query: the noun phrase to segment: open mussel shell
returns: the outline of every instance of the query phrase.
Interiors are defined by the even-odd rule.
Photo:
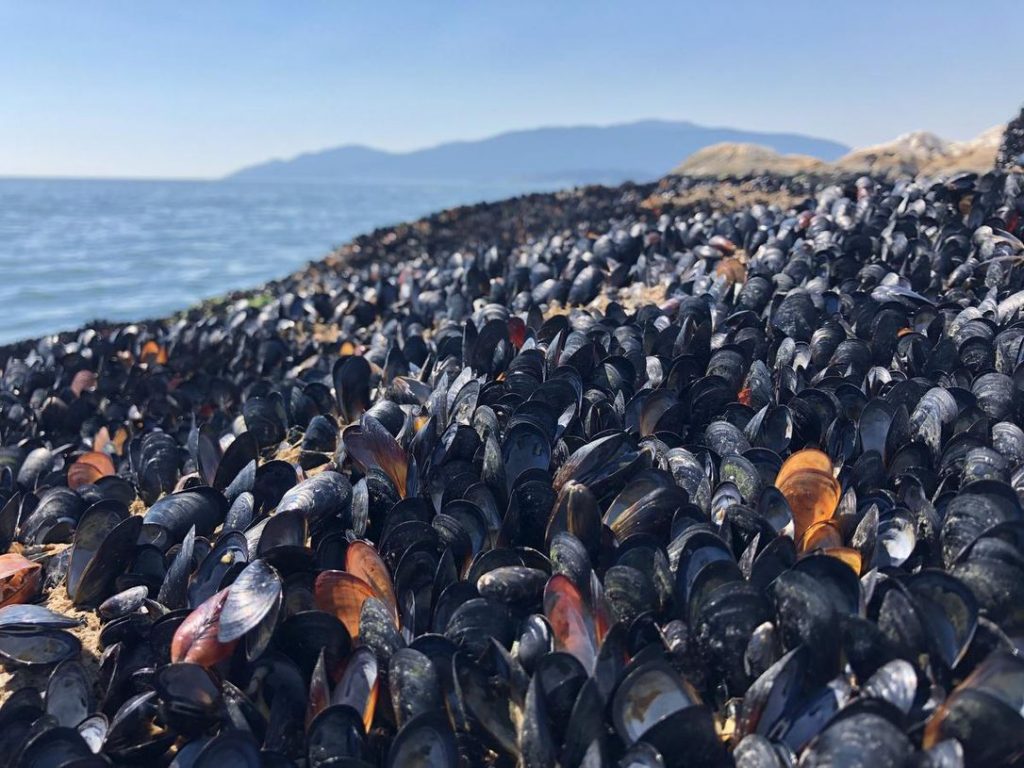
[[[653,663],[633,670],[621,683],[613,702],[613,723],[619,735],[625,743],[631,744],[641,739],[648,730],[664,718],[684,709],[699,705],[699,700],[695,692],[668,666]]]
[[[938,570],[928,569],[912,576],[906,583],[908,589],[915,599],[915,607],[923,625],[930,637],[936,655],[950,669],[956,667],[965,655],[978,627],[979,608],[976,598],[967,585],[950,575]]]
[[[29,667],[47,667],[78,657],[82,648],[80,640],[69,632],[58,629],[44,629],[36,631],[0,633],[0,660],[6,665]]]
[[[758,502],[757,509],[758,515],[766,521],[778,534],[792,538],[795,534],[795,527],[793,513],[785,496],[775,486],[768,486],[762,492]]]
[[[223,457],[224,452],[220,443],[217,432],[212,424],[206,423],[198,430],[194,430],[194,439],[190,434],[189,447],[197,465],[200,474],[205,484],[214,487],[217,469]]]
[[[611,504],[603,519],[603,523],[610,529],[617,541],[622,542],[634,534],[643,533],[661,536],[669,529],[673,514],[678,507],[685,503],[685,496],[678,488],[668,482],[668,478],[661,476],[656,481],[649,474],[628,484]]]
[[[504,462],[506,482],[510,491],[521,474],[531,469],[547,469],[550,463],[550,439],[538,428],[527,422],[522,422],[509,429],[502,447],[502,457]]]
[[[754,733],[766,736],[798,701],[803,691],[805,671],[807,667],[809,651],[805,646],[800,646],[785,654],[761,674],[749,687],[742,701],[738,723],[738,733],[744,735]]]
[[[728,763],[728,757],[718,737],[710,710],[703,706],[695,691],[665,661],[654,661],[634,667],[621,682],[611,703],[611,718],[616,731],[625,744],[631,746],[641,740],[650,744],[667,760],[666,764],[676,766],[712,766]]]
[[[58,613],[42,605],[34,604],[18,604],[0,607],[0,633],[6,633],[14,631],[31,631],[37,629],[65,629],[78,626],[83,623],[81,619]]]
[[[261,523],[249,529],[246,533],[250,559],[263,558],[274,567],[284,573],[300,572],[310,570],[315,555],[307,544],[309,524],[306,517],[297,511],[292,510],[273,514]],[[252,542],[258,537],[255,547]]]
[[[259,450],[255,435],[247,431],[236,436],[224,451],[215,471],[212,487],[225,492],[229,499],[244,491],[251,490],[254,479]]]

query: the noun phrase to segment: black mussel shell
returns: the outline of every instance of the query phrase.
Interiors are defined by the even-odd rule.
[[[143,518],[142,536],[145,541],[165,546],[181,541],[189,530],[194,527],[198,536],[207,536],[224,521],[228,508],[228,503],[223,494],[211,488],[201,487],[174,493],[160,499],[149,508]]]
[[[0,634],[0,659],[5,664],[28,667],[33,666],[48,667],[73,658],[77,658],[82,648],[80,640],[70,633],[59,629],[46,629],[37,631],[21,632],[7,632]]]

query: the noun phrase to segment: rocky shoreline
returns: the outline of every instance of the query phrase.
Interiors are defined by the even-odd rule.
[[[508,237],[518,244],[523,238],[540,237],[571,221],[585,222],[589,214],[600,220],[615,198],[636,198],[647,212],[676,214],[698,209],[720,210],[758,202],[788,205],[795,201],[793,188],[805,195],[813,183],[828,179],[852,182],[855,176],[829,173],[824,175],[786,176],[690,177],[683,179],[669,177],[661,182],[641,185],[627,184],[617,187],[591,186],[551,193],[537,193],[495,202],[461,206],[436,213],[418,220],[380,228],[356,238],[318,261],[312,262],[288,276],[251,289],[231,291],[165,317],[139,319],[135,321],[113,322],[97,319],[77,328],[47,335],[65,344],[86,330],[108,334],[129,326],[167,326],[183,319],[191,322],[249,307],[261,309],[280,294],[297,290],[316,290],[323,284],[322,276],[347,266],[358,267],[378,257],[392,263],[406,255],[398,253],[407,240],[452,226],[465,226],[472,234],[461,246],[469,247],[482,241],[478,228],[490,218],[522,219],[524,209],[532,208],[531,225]],[[0,345],[0,361],[23,354],[40,342],[40,337]],[[588,201],[574,211],[574,218],[559,218],[558,212],[569,203]],[[448,236],[436,242],[442,247],[453,247],[454,241]]]
[[[843,174],[665,179],[653,184],[589,187],[458,208],[367,234],[288,277],[157,320],[104,324],[0,347],[0,575],[0,750],[15,765],[330,766],[425,765],[714,767],[1012,765],[1024,752],[1024,385],[1024,175],[1004,171],[919,181]]]

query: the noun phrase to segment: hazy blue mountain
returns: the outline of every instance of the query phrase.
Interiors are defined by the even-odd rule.
[[[651,120],[605,127],[585,126],[542,128],[508,132],[481,140],[452,142],[409,152],[389,152],[354,144],[300,155],[289,160],[274,160],[239,170],[226,178],[231,180],[286,181],[308,180],[453,182],[464,181],[524,181],[576,183],[618,183],[626,180],[645,181],[663,176],[694,151],[719,142],[745,142],[763,145],[785,154],[800,153],[832,162],[850,150],[845,145],[829,140],[795,134],[761,132],[703,126],[687,122]]]

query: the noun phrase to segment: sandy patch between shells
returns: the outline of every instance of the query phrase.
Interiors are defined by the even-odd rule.
[[[49,591],[43,604],[57,613],[80,620],[83,624],[66,630],[79,639],[82,645],[80,659],[88,679],[95,685],[98,678],[100,660],[102,653],[99,647],[100,621],[95,611],[77,609],[68,597],[65,588],[63,584]],[[44,694],[48,678],[54,667],[36,668],[25,668],[5,667],[0,669],[0,706],[8,699],[13,692],[25,687],[32,687]]]
[[[635,312],[645,305],[659,305],[666,300],[666,286],[662,284],[651,286],[637,284],[619,289],[610,295],[603,293],[588,304],[581,307],[571,305],[565,306],[553,301],[544,314],[545,319],[559,315],[569,315],[573,309],[580,308],[587,310],[605,312],[612,301],[619,303],[626,312]]]

